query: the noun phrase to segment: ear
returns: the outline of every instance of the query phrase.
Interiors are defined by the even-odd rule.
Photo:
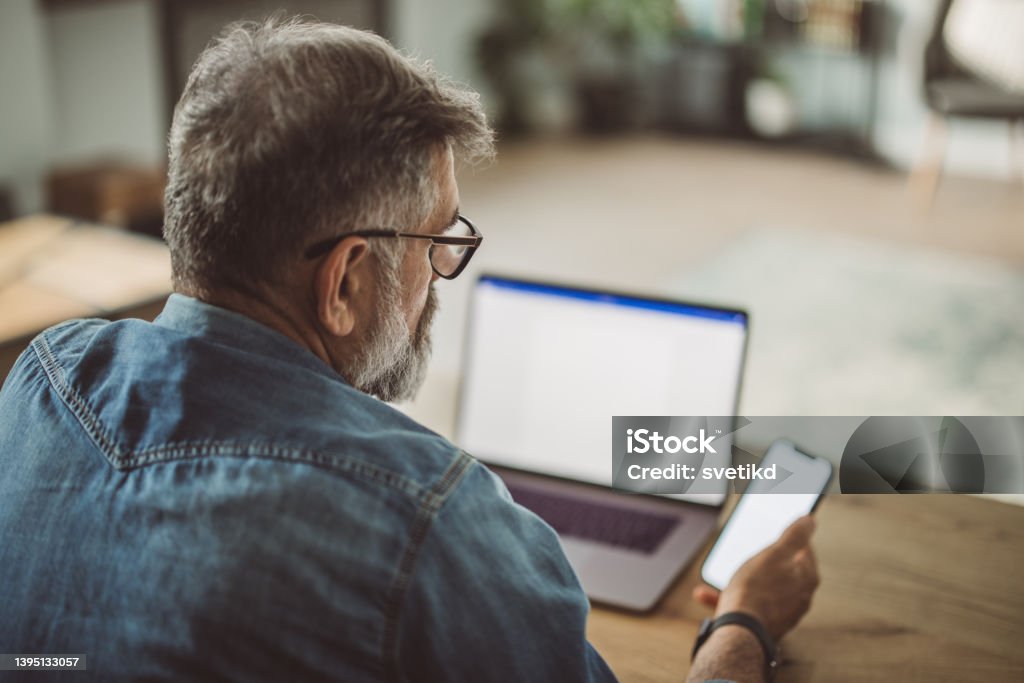
[[[369,293],[370,277],[368,262],[369,247],[366,240],[357,236],[342,240],[325,258],[316,271],[314,285],[318,319],[325,329],[335,336],[342,337],[351,334],[357,322],[360,310],[359,299]]]

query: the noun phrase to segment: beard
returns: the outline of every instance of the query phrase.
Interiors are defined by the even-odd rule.
[[[415,331],[410,331],[402,311],[400,282],[398,278],[384,276],[381,285],[381,302],[362,351],[355,359],[347,375],[355,388],[387,402],[407,400],[414,397],[425,380],[431,349],[430,329],[438,307],[437,295],[432,283],[429,287],[428,294]]]

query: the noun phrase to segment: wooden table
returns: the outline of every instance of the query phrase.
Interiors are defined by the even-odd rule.
[[[782,643],[784,660],[776,679],[779,683],[868,681],[903,682],[1024,681],[1024,506],[999,502],[987,497],[949,494],[895,495],[835,495],[827,497],[816,514],[819,522],[814,542],[823,580],[809,614]],[[589,637],[623,682],[682,682],[689,669],[689,655],[700,621],[710,614],[689,597],[699,578],[702,553],[652,612],[643,616],[594,605],[588,627]],[[414,418],[447,436],[453,433],[458,378],[455,374],[433,373],[415,402],[404,407]]]
[[[77,223],[70,219],[47,215],[36,215],[0,224],[0,383],[5,378],[10,367],[35,334],[56,323],[77,317],[141,317],[151,319],[161,310],[170,290],[170,264],[168,251],[161,241],[117,229]]]
[[[1024,681],[1024,508],[971,496],[953,495],[835,495],[825,500],[819,510],[815,546],[823,579],[811,610],[802,623],[783,642],[784,661],[776,680],[782,683],[812,681],[882,681],[917,682]],[[682,681],[688,669],[689,652],[700,620],[709,613],[689,599],[703,556],[697,560],[651,614],[639,616],[595,606],[589,624],[589,637],[623,681]]]

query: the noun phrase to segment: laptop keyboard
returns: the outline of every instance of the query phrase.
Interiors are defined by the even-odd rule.
[[[680,518],[642,511],[549,493],[533,488],[508,486],[514,501],[535,513],[550,525],[561,535],[628,549],[646,554],[652,554],[680,522]]]

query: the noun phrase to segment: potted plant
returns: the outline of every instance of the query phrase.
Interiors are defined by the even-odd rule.
[[[546,88],[559,87],[575,111],[577,120],[586,130],[597,131],[621,130],[635,122],[645,66],[656,52],[664,47],[676,26],[675,0],[504,0],[496,22],[477,41],[477,55],[482,68],[501,98],[499,121],[504,127],[519,130],[530,127],[530,100]]]

